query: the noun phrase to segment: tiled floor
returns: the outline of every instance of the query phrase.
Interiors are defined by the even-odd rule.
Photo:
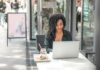
[[[28,53],[27,48],[25,44],[25,40],[20,41],[22,40],[9,40],[9,45],[7,48],[7,42],[6,44],[7,40],[7,31],[6,33],[7,29],[6,31],[6,26],[2,27],[1,25],[0,27],[0,70],[30,70],[30,66],[27,64],[30,62],[26,62],[29,60],[28,57],[29,54]],[[27,57],[26,55],[27,53]]]
[[[26,57],[25,52],[26,54],[25,49],[25,47],[17,45],[12,45],[14,46],[4,47],[0,48],[0,70],[26,70]]]
[[[30,43],[29,47],[30,45],[29,49],[30,59],[30,65],[32,70],[38,70],[37,67],[37,66],[33,59],[33,54],[39,53],[37,50],[36,46],[35,48],[36,45],[34,40],[32,43]]]

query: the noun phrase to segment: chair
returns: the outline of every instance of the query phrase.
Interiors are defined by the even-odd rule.
[[[44,40],[45,40],[45,35],[38,35],[36,36],[36,46],[37,46],[37,48],[40,51],[40,46],[43,48],[44,48]],[[39,46],[39,45],[41,45]]]

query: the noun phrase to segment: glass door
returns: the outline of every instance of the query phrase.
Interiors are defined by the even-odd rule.
[[[88,50],[93,50],[94,44],[94,32],[95,34],[94,30],[95,32],[94,18],[94,7],[95,3],[94,5],[95,1],[96,0],[83,0],[83,16],[82,20],[83,18],[83,23],[82,36],[82,48],[83,50],[90,49]]]
[[[43,0],[42,3],[42,32],[43,34],[47,34],[48,30],[49,18],[51,15],[55,14],[60,13],[64,15],[67,21],[66,25],[68,25],[69,24],[68,17],[69,19],[68,15],[68,11],[66,10],[67,8],[67,1],[65,0]],[[68,29],[68,28],[67,27],[67,29]]]
[[[70,17],[69,13],[70,7],[70,2],[69,4],[70,0],[31,0],[31,9],[30,7],[31,10],[30,15],[31,13],[30,17],[31,15],[30,31],[30,36],[31,40],[34,39],[36,39],[36,35],[38,34],[42,34],[43,35],[47,34],[48,30],[49,19],[51,15],[59,13],[63,14],[65,16],[67,23],[66,21],[66,25],[65,29],[69,31],[70,29],[70,24],[69,26],[70,20],[69,22]]]

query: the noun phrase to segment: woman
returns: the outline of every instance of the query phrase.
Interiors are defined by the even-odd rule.
[[[51,17],[49,20],[49,29],[48,34],[46,39],[45,44],[47,47],[48,48],[52,49],[53,41],[71,41],[72,39],[71,33],[65,30],[64,29],[64,28],[66,24],[65,17],[61,14],[56,14],[52,16]]]

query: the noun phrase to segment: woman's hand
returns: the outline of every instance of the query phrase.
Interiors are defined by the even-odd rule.
[[[46,54],[47,53],[45,48],[41,48],[40,50],[40,54]]]

